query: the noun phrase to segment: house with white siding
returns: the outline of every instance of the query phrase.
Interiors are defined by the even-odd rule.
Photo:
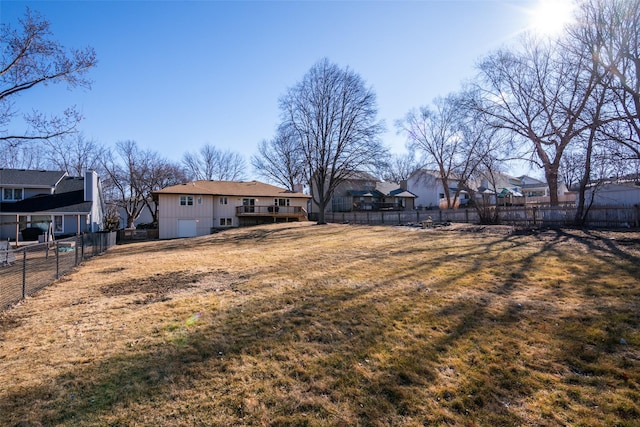
[[[417,209],[427,209],[438,208],[443,209],[447,208],[447,202],[445,194],[445,189],[442,179],[438,171],[423,169],[418,169],[411,174],[403,184],[405,189],[414,194],[417,198],[415,202]],[[456,192],[460,192],[455,204],[456,207],[467,204],[469,200],[469,196],[467,192],[463,190],[458,191],[459,180],[454,177],[448,181],[448,191],[452,200]]]
[[[600,206],[629,206],[640,205],[640,182],[632,181],[627,182],[612,182],[598,183],[587,188],[585,198],[589,203],[593,200],[593,205]]]
[[[153,198],[158,207],[158,217],[159,239],[202,236],[221,229],[269,223],[307,220],[307,205],[311,196],[257,181],[214,181],[202,180],[168,187],[153,193]]]

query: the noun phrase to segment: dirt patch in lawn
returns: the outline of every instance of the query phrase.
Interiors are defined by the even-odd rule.
[[[134,301],[139,304],[146,304],[170,299],[169,294],[176,291],[194,287],[200,280],[209,274],[205,272],[198,272],[174,271],[176,272],[158,273],[149,277],[131,279],[113,284],[102,286],[99,290],[106,296],[119,296],[135,294],[144,294],[144,298]]]

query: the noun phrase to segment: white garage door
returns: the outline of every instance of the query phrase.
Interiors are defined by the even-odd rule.
[[[178,237],[196,237],[196,227],[197,223],[196,220],[190,220],[192,219],[187,220],[179,219],[178,222]]]

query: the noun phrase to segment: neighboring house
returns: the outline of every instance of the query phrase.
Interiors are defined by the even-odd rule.
[[[368,172],[357,171],[350,174],[349,178],[339,184],[333,194],[330,203],[327,204],[326,212],[374,211],[387,210],[397,210],[414,209],[414,200],[417,196],[396,183],[382,182]],[[312,202],[312,212],[318,212],[318,206]]]
[[[625,206],[640,205],[640,182],[609,182],[592,186],[588,188],[585,194],[585,200],[589,203],[593,199],[593,205]]]
[[[325,212],[348,212],[353,210],[354,197],[361,197],[358,195],[354,195],[358,192],[362,192],[362,197],[372,199],[378,179],[372,175],[366,172],[358,172],[350,173],[348,179],[343,180],[335,189],[330,200],[325,207]],[[318,212],[320,207],[312,201],[311,204],[311,212]],[[316,195],[315,181],[311,188],[312,194]],[[368,193],[373,193],[369,196],[364,195]]]
[[[549,196],[549,188],[546,182],[540,180],[526,175],[521,175],[523,176],[518,177],[520,189],[522,193],[525,197],[542,197]],[[562,194],[564,194],[566,187],[562,187],[565,183],[559,183],[559,191],[563,190]]]
[[[294,220],[299,221],[307,219],[307,206],[310,196],[299,192],[294,192],[278,187],[256,181],[211,181],[203,180],[169,187],[153,193],[154,200],[158,205],[158,216],[159,238],[164,239],[206,235],[218,229]]]
[[[96,172],[87,170],[84,177],[69,177],[67,172],[13,169],[0,169],[0,240],[26,240],[22,230],[38,228],[44,233],[51,232],[56,236],[78,234],[85,232],[95,232],[102,229],[105,207],[100,180]]]
[[[406,189],[417,197],[416,201],[418,209],[446,208],[447,204],[443,182],[438,171],[423,169],[418,169],[409,176],[406,182]],[[461,190],[457,201],[456,206],[465,205],[469,202],[469,197],[467,191]],[[458,187],[459,183],[455,178],[448,182],[450,197],[453,199]]]
[[[549,188],[546,182],[540,180],[526,175],[515,177],[502,173],[494,173],[492,179],[482,178],[478,187],[478,193],[477,197],[483,197],[486,199],[487,195],[491,195],[491,204],[495,203],[495,195],[497,195],[499,204],[510,205],[541,204],[548,204],[550,200],[549,193]],[[574,193],[570,192],[564,182],[558,182],[558,200],[562,203],[573,203],[575,198]]]
[[[138,227],[139,225],[153,224],[153,215],[150,209],[145,204],[141,210],[139,217],[134,221],[134,226]],[[116,209],[118,213],[119,221],[119,228],[124,229],[127,225],[127,214],[125,209],[116,205]],[[155,210],[155,204],[152,200],[150,203]]]
[[[415,209],[415,200],[417,196],[411,192],[404,189],[398,184],[391,182],[376,182],[374,190],[349,190],[347,193],[347,198],[351,203],[351,211],[378,211],[389,210],[398,211]]]

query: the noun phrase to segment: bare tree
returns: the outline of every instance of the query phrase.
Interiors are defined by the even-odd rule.
[[[65,49],[60,43],[53,39],[49,26],[49,22],[37,13],[27,9],[25,16],[20,22],[21,28],[17,30],[5,24],[0,25],[0,37],[3,47],[0,52],[0,143],[13,147],[24,141],[45,140],[73,132],[81,118],[80,114],[73,108],[68,109],[58,116],[51,116],[35,111],[23,116],[26,126],[13,126],[27,128],[27,132],[11,133],[11,125],[18,114],[13,101],[16,96],[27,90],[55,83],[66,83],[69,88],[80,87],[90,87],[90,81],[86,77],[87,72],[97,64],[95,51],[89,47],[82,49]]]
[[[480,89],[484,99],[482,110],[496,126],[511,132],[521,140],[530,159],[544,170],[550,193],[550,204],[558,205],[558,184],[559,170],[563,155],[571,143],[593,127],[593,122],[585,118],[586,109],[593,101],[593,95],[601,77],[596,73],[591,73],[588,55],[572,55],[560,48],[556,41],[529,38],[524,40],[521,51],[502,50],[488,56],[480,63],[481,79]]]
[[[141,150],[135,141],[128,140],[115,143],[115,149],[105,152],[103,158],[103,167],[106,175],[103,181],[103,189],[108,202],[124,210],[126,214],[126,228],[135,228],[135,222],[141,215],[145,207],[149,209],[155,224],[158,220],[157,206],[152,203],[152,192],[156,191],[171,185],[175,185],[186,182],[187,178],[184,170],[180,165],[172,163],[162,157],[156,152],[149,150]]]
[[[388,182],[400,183],[408,178],[413,172],[421,167],[421,165],[418,159],[416,159],[415,154],[410,152],[406,154],[395,154],[390,156],[388,160],[380,165],[377,170],[377,175],[381,177],[384,180]]]
[[[478,182],[487,184],[478,186],[472,185],[466,186],[465,189],[469,192],[473,206],[477,213],[481,224],[498,224],[500,220],[500,208],[498,198],[496,192],[498,185],[500,175],[503,171],[504,164],[501,160],[494,156],[489,155],[481,158],[476,166],[474,179]]]
[[[183,157],[183,163],[188,175],[195,180],[240,180],[244,178],[246,167],[243,157],[239,154],[228,150],[222,151],[207,143],[197,153],[185,153]]]
[[[615,107],[621,122],[611,122],[612,126],[604,126],[599,129],[608,137],[624,145],[634,153],[635,158],[640,158],[640,2],[636,0],[586,0],[581,2],[578,23],[570,29],[569,34],[573,41],[588,46],[597,65],[612,78],[605,81],[608,88],[612,90],[616,97]]]
[[[146,153],[140,150],[134,140],[116,142],[115,150],[107,151],[103,158],[103,165],[106,175],[103,181],[103,190],[105,194],[106,201],[124,210],[126,214],[126,228],[135,228],[135,222],[140,216],[145,205],[145,196],[142,181],[142,173],[146,159]]]
[[[84,170],[93,170],[97,171],[99,175],[103,175],[102,166],[102,160],[104,147],[95,140],[86,138],[82,133],[78,133],[58,138],[45,142],[48,163],[55,168],[66,172],[72,176],[82,176]]]
[[[251,160],[252,165],[257,175],[264,178],[269,182],[273,182],[293,191],[298,184],[304,183],[305,179],[305,165],[302,151],[294,133],[286,127],[281,126],[273,139],[269,140],[263,140],[258,146],[258,155],[254,155]]]
[[[186,173],[184,169],[181,165],[170,162],[155,152],[148,151],[143,154],[144,162],[137,174],[141,177],[138,181],[140,188],[140,192],[143,196],[144,204],[148,209],[152,216],[154,225],[158,223],[158,205],[152,202],[152,193],[169,186],[181,184],[188,181]]]
[[[41,169],[45,167],[45,159],[42,155],[43,145],[41,141],[34,141],[33,143],[29,144],[12,145],[0,143],[0,167],[18,169]]]
[[[560,163],[559,176],[569,189],[576,187],[584,174],[584,166],[585,162],[584,155],[584,148],[578,147],[574,150],[565,152]]]
[[[406,136],[408,146],[423,155],[423,163],[432,167],[438,171],[448,208],[457,207],[461,191],[471,187],[470,180],[474,175],[479,164],[489,154],[493,132],[469,105],[475,105],[468,98],[474,96],[470,91],[458,94],[451,94],[445,98],[436,98],[433,102],[433,108],[422,106],[418,111],[413,110],[408,113],[404,120],[397,123],[398,127]],[[456,188],[452,193],[451,188]]]
[[[325,210],[337,186],[355,171],[368,168],[386,152],[378,136],[384,128],[382,123],[377,120],[376,96],[372,89],[366,87],[364,81],[358,74],[347,68],[343,69],[325,58],[313,65],[300,82],[290,89],[279,101],[283,117],[283,126],[287,126],[294,134],[304,158],[306,178],[311,188],[313,201],[318,207],[318,224],[325,223]]]

